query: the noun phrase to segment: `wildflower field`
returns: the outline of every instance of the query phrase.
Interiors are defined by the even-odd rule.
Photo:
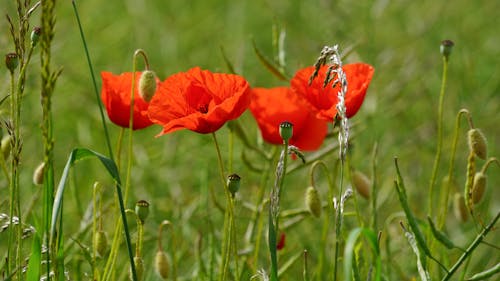
[[[283,1],[158,1],[111,1],[1,0],[0,49],[4,58],[0,73],[0,280],[374,280],[498,280],[500,276],[499,193],[500,173],[500,67],[499,4],[495,1],[383,1]]]

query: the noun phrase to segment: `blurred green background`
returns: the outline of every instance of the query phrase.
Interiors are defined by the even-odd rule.
[[[352,165],[368,174],[371,170],[371,155],[375,142],[379,147],[380,212],[382,217],[400,210],[393,192],[392,181],[394,177],[393,157],[398,156],[409,189],[410,203],[420,217],[424,217],[424,208],[418,208],[426,196],[436,148],[437,110],[442,70],[442,59],[438,49],[443,38],[456,42],[450,60],[444,112],[444,153],[438,179],[446,174],[456,113],[463,107],[471,111],[475,126],[483,131],[488,140],[489,155],[498,157],[500,150],[500,36],[499,1],[412,1],[408,0],[342,1],[253,0],[249,1],[149,1],[130,0],[118,1],[85,0],[77,3],[95,72],[100,87],[99,71],[125,72],[132,70],[132,54],[140,47],[147,52],[152,67],[160,78],[197,66],[214,71],[228,72],[221,51],[222,46],[238,73],[244,76],[252,86],[269,87],[284,85],[262,66],[252,48],[252,39],[269,58],[273,58],[272,29],[276,26],[285,30],[286,70],[290,76],[299,68],[313,64],[323,46],[337,44],[343,49],[355,47],[344,63],[363,61],[373,65],[376,71],[363,106],[352,122],[357,123]],[[155,138],[160,129],[154,126],[135,133],[132,196],[129,206],[139,199],[150,200],[155,220],[189,217],[204,217],[204,211],[196,210],[199,199],[207,195],[207,185],[218,185],[215,152],[210,136],[183,131]],[[71,148],[86,147],[102,152],[106,151],[100,119],[82,43],[70,1],[58,1],[56,33],[53,43],[53,68],[63,67],[63,72],[57,83],[53,99],[56,173],[58,180]],[[34,55],[23,106],[23,131],[24,138],[22,188],[25,199],[30,200],[39,189],[31,183],[31,173],[42,159],[42,145],[40,129],[41,111],[39,95],[39,55]],[[68,206],[80,204],[80,210],[68,208],[69,213],[80,217],[90,201],[92,184],[95,180],[110,181],[97,162],[87,161],[78,164],[74,174],[75,196],[67,195]],[[305,168],[290,180],[289,195],[284,199],[290,207],[302,207],[303,190],[309,184]],[[241,197],[252,198],[259,175],[251,172],[238,160],[236,152],[234,168],[243,178]],[[465,178],[466,141],[466,122],[462,122],[456,166],[457,179],[461,189]],[[12,52],[13,48],[6,20],[0,21],[0,49],[4,53]],[[499,168],[492,166],[489,173],[488,198],[498,198]],[[0,178],[0,211],[6,212],[8,188],[5,179]],[[241,119],[254,140],[258,137],[257,126],[247,112]],[[492,200],[480,207],[485,218],[499,209],[499,200]],[[9,77],[6,68],[1,73],[0,98],[8,94]],[[15,0],[2,0],[1,12],[15,16]],[[196,220],[182,227],[192,237],[199,227]],[[227,151],[227,128],[218,132],[224,151]],[[297,241],[311,229],[302,227],[290,241]],[[114,145],[120,129],[109,123]],[[38,25],[40,10],[33,14],[32,26]],[[4,117],[7,109],[4,103],[1,108]],[[237,152],[241,149],[241,144],[236,142]],[[335,137],[324,142],[336,142]],[[319,226],[319,221],[307,224]],[[360,206],[368,208],[364,200]]]

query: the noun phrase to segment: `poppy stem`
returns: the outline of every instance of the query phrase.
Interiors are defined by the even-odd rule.
[[[224,166],[220,148],[214,131],[212,135],[216,149],[219,167],[220,176],[222,183],[224,187],[224,191],[227,203],[227,207],[225,208],[224,231],[223,238],[221,267],[219,280],[223,281],[226,280],[226,276],[228,271],[229,263],[229,257],[233,245],[234,219],[234,208],[233,203],[229,189],[226,180]],[[236,264],[238,263],[236,254],[234,258]]]

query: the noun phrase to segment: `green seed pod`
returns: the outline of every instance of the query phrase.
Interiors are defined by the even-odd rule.
[[[281,123],[279,127],[279,133],[281,137],[284,141],[288,141],[293,135],[293,124],[287,121],[285,121]]]
[[[454,214],[456,218],[462,222],[466,222],[468,218],[468,213],[467,208],[465,204],[465,200],[463,195],[461,193],[457,192],[454,196],[453,207]]]
[[[144,263],[142,258],[137,256],[135,257],[134,258],[134,262],[137,278],[138,281],[139,281],[143,280],[144,270]],[[133,278],[132,271],[130,268],[129,272],[129,276],[131,281],[133,281]]]
[[[36,46],[39,40],[41,33],[42,29],[39,27],[34,27],[33,29],[30,37],[31,41],[31,45],[34,47]]]
[[[169,263],[168,258],[165,252],[158,250],[155,256],[155,270],[158,275],[159,276],[163,279],[165,280],[168,278],[169,272]]]
[[[143,225],[145,221],[149,214],[149,205],[150,205],[147,201],[143,200],[139,200],[136,204],[135,209],[135,211],[140,220]]]
[[[232,174],[228,176],[227,181],[227,185],[230,192],[234,198],[236,191],[237,193],[240,187],[240,182],[241,178],[239,175],[235,174]]]
[[[468,142],[470,150],[471,151],[478,157],[484,160],[486,160],[487,156],[487,141],[484,135],[479,129],[473,128],[468,131]]]
[[[33,173],[33,183],[36,185],[42,185],[44,180],[45,162],[40,163]]]
[[[484,194],[486,188],[487,180],[487,176],[482,172],[477,172],[474,177],[473,185],[472,190],[472,201],[475,205],[476,204],[480,202]]]
[[[4,136],[1,142],[1,150],[3,154],[4,160],[7,160],[11,152],[12,148],[12,136],[8,135],[7,135],[5,136]]]
[[[454,44],[454,42],[450,40],[444,40],[441,42],[440,49],[441,54],[447,58],[448,58],[452,51]]]
[[[320,217],[321,215],[322,210],[322,206],[318,191],[313,186],[309,186],[306,190],[305,203],[310,213],[316,217]]]
[[[19,64],[19,58],[17,54],[15,53],[9,53],[5,55],[5,65],[12,75]]]
[[[102,258],[103,257],[105,256],[108,248],[108,243],[107,236],[105,232],[101,230],[97,232],[95,237],[94,246],[96,250],[97,256]]]
[[[142,72],[142,73],[139,80],[139,94],[143,99],[144,101],[149,102],[155,94],[157,86],[156,80],[156,76],[154,72],[150,70],[146,70]]]
[[[449,249],[455,248],[456,247],[452,241],[450,240],[446,234],[437,229],[435,225],[430,216],[427,216],[428,221],[431,228],[432,233],[434,237],[435,238],[446,247]]]
[[[369,199],[370,195],[370,188],[371,184],[370,180],[366,175],[359,171],[355,170],[352,174],[352,184],[360,195],[366,199]]]

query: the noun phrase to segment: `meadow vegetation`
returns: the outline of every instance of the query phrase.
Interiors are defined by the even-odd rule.
[[[0,178],[0,279],[5,280],[48,280],[76,280],[465,280],[494,280],[500,276],[498,235],[500,164],[497,159],[500,151],[500,68],[499,5],[493,1],[298,1],[132,1],[45,1],[9,0],[1,3],[0,48],[7,64],[0,73],[0,115],[2,142],[2,172]],[[274,145],[263,139],[254,115],[249,110],[212,133],[181,130],[164,133],[158,123],[135,131],[114,124],[104,110],[104,128],[98,103],[105,88],[101,72],[123,73],[146,70],[144,55],[160,82],[194,67],[245,78],[249,89],[287,87],[297,71],[315,65],[323,47],[338,45],[343,65],[362,63],[371,65],[374,70],[363,104],[355,116],[349,116],[349,149],[339,155],[337,135],[344,130],[341,120],[330,120],[327,135],[319,148],[279,158],[282,151],[289,151],[288,142]],[[31,35],[34,26],[43,28],[35,44]],[[41,184],[33,173],[45,162]],[[21,59],[17,66],[12,65],[12,52]],[[158,95],[150,103],[163,107]],[[122,229],[123,217],[127,217],[127,232]],[[134,261],[134,274],[130,273],[130,260]],[[53,27],[53,38],[45,31]],[[97,78],[95,89],[91,73]]]

